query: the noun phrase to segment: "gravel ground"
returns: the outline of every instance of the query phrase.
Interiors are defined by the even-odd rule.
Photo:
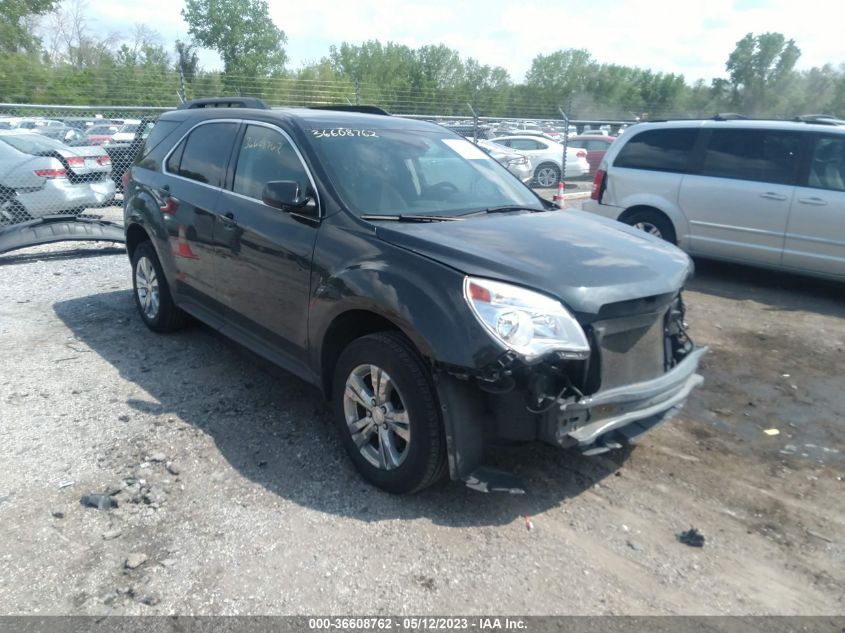
[[[334,434],[327,408],[316,390],[195,323],[176,335],[160,336],[147,330],[135,313],[124,249],[79,242],[40,247],[0,256],[0,356],[4,362],[0,389],[0,614],[483,614],[845,614],[845,426],[845,353],[845,299],[840,285],[701,261],[687,297],[692,336],[712,349],[702,368],[707,381],[676,420],[646,436],[634,450],[591,459],[543,445],[501,449],[490,460],[520,474],[529,490],[522,496],[482,495],[453,482],[411,497],[391,497],[368,486],[356,475]],[[116,491],[117,509],[85,508],[79,502],[84,494]],[[701,549],[681,544],[676,536],[695,525],[707,538]]]

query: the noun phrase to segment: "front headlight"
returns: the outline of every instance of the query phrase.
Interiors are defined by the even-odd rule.
[[[539,293],[506,283],[482,279],[466,277],[464,283],[464,297],[475,315],[484,327],[492,334],[494,338],[529,362],[549,352],[559,352],[568,358],[584,359],[589,356],[590,348],[584,331],[574,318],[559,301]]]

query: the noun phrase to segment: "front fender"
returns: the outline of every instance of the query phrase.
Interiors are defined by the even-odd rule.
[[[463,368],[482,367],[495,361],[502,351],[475,319],[463,297],[463,273],[401,248],[383,242],[374,236],[347,234],[343,238],[366,241],[353,250],[367,254],[334,271],[315,267],[309,316],[309,336],[312,364],[321,370],[322,342],[335,319],[350,311],[363,310],[387,319],[402,331],[425,357],[435,362]],[[315,264],[320,258],[321,246],[324,236],[321,231],[315,255]],[[337,257],[334,245],[324,250]]]

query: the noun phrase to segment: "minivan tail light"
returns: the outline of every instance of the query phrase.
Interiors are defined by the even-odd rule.
[[[50,179],[62,178],[66,178],[68,173],[66,169],[41,169],[39,170],[34,170],[35,175],[45,178]]]
[[[591,193],[591,199],[595,200],[600,201],[601,196],[605,183],[607,173],[604,169],[599,169],[596,173],[594,178],[593,185]]]

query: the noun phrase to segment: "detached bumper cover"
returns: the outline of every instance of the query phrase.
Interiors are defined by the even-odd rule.
[[[94,219],[63,216],[48,216],[5,227],[0,227],[0,253],[42,244],[63,241],[106,241],[120,243],[125,241],[124,226],[115,223]]]
[[[613,388],[576,401],[572,400],[561,401],[559,408],[547,414],[545,428],[545,439],[564,446],[577,446],[586,452],[595,453],[601,452],[621,443],[628,443],[637,436],[666,421],[678,412],[692,390],[703,382],[703,377],[696,373],[700,360],[708,351],[707,346],[697,348],[672,370],[652,380]]]

